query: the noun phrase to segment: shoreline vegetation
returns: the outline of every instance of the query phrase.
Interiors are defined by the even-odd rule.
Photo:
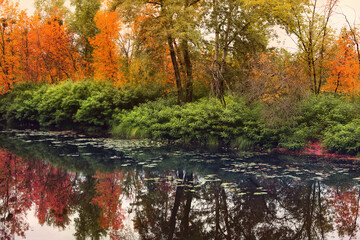
[[[169,93],[166,97],[161,89],[132,87],[115,87],[111,84],[89,80],[76,82],[68,81],[59,84],[47,85],[19,84],[14,87],[12,91],[0,96],[0,119],[2,127],[19,128],[38,128],[52,130],[73,130],[85,132],[95,132],[99,133],[110,132],[112,136],[131,139],[149,138],[160,141],[175,142],[194,146],[217,147],[245,150],[275,151],[281,149],[297,152],[314,147],[313,143],[321,142],[324,148],[330,153],[349,155],[359,155],[360,149],[360,104],[359,99],[339,96],[332,94],[309,95],[291,105],[285,114],[278,104],[270,104],[260,101],[249,102],[249,96],[228,96],[224,98],[226,105],[216,98],[206,96],[181,106],[177,105],[176,98]]]
[[[0,124],[5,128],[28,128],[54,130],[73,130],[90,133],[105,133],[121,138],[148,138],[164,142],[185,144],[194,147],[217,147],[228,149],[269,151],[279,149],[299,151],[320,141],[328,152],[355,156],[360,154],[360,29],[357,24],[349,22],[340,29],[331,28],[332,16],[341,10],[340,0],[297,0],[275,1],[253,0],[215,0],[191,1],[73,0],[69,9],[63,0],[34,0],[35,11],[31,13],[21,10],[16,0],[0,0]],[[277,40],[275,29],[281,28],[298,44],[295,52],[270,45]]]

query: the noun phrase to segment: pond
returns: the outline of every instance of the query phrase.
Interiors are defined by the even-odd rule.
[[[1,239],[142,239],[267,239],[359,239],[360,162],[349,159],[333,159],[307,156],[269,155],[258,153],[216,152],[171,146],[147,140],[137,141],[90,137],[69,132],[53,132],[8,130],[0,132],[0,233]]]

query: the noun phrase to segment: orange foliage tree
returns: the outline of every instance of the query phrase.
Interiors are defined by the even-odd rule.
[[[330,73],[324,86],[324,91],[339,93],[350,94],[359,94],[360,81],[359,77],[360,71],[360,66],[356,50],[355,45],[350,35],[350,33],[343,30],[336,44],[336,51],[334,60],[330,61],[329,65]]]
[[[120,20],[117,13],[115,12],[100,11],[95,15],[95,20],[96,24],[100,31],[95,37],[90,39],[90,43],[91,43],[94,49],[93,55],[94,61],[93,65],[96,79],[109,79],[113,81],[116,85],[123,85],[124,83],[120,73],[119,72],[119,59],[120,61],[119,48],[117,42],[119,38],[120,26]]]
[[[18,4],[14,4],[9,0],[1,0],[0,3],[0,92],[2,93],[7,92],[16,81],[16,74],[19,68],[19,57],[17,51],[18,40],[16,34],[17,22],[19,21],[19,17],[20,13],[18,9]]]
[[[39,15],[35,15],[29,22],[31,28],[25,39],[23,40],[28,42],[29,49],[24,49],[30,53],[25,60],[30,59],[34,66],[32,69],[29,69],[28,75],[33,76],[38,83],[43,81],[53,83],[70,78],[77,79],[80,71],[81,74],[81,69],[79,69],[80,56],[79,54],[73,45],[73,36],[69,31],[61,16],[55,15],[42,21]],[[23,55],[27,55],[26,51]],[[26,66],[25,62],[23,65]]]
[[[49,17],[43,17],[38,13],[31,17],[28,17],[25,12],[18,11],[18,5],[11,2],[11,0],[2,0],[0,4],[0,80],[1,92],[5,92],[11,89],[12,85],[16,82],[22,81],[33,82],[47,82],[52,83],[61,81],[68,78],[77,79],[82,78],[82,69],[79,67],[81,62],[80,55],[74,45],[74,36],[69,30],[62,15],[53,14]]]

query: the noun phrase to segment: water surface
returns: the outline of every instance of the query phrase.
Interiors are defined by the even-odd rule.
[[[360,163],[354,160],[340,159],[327,159],[316,157],[302,157],[248,153],[198,151],[172,146],[166,146],[158,142],[117,140],[104,138],[95,138],[63,132],[17,131],[13,130],[0,132],[0,239],[190,239],[322,239],[359,239]]]

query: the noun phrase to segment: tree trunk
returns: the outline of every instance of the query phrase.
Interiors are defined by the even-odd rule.
[[[188,44],[187,40],[183,40],[181,44],[184,60],[186,71],[185,92],[186,90],[186,102],[192,102],[193,94],[193,80],[192,69],[192,65],[190,57]]]
[[[174,41],[171,36],[172,35],[168,35],[168,42],[170,53],[171,58],[174,71],[177,89],[178,98],[177,102],[180,107],[182,105],[183,93],[182,87],[181,78],[179,67],[174,47]]]

